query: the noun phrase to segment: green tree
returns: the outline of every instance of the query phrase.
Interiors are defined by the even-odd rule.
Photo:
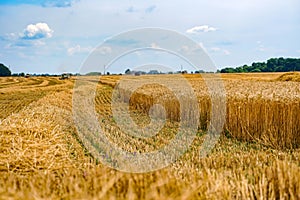
[[[11,72],[9,68],[4,65],[5,64],[0,63],[0,76],[11,76]]]
[[[272,58],[268,60],[267,63],[267,67],[269,72],[275,72],[276,71],[275,67],[276,69],[277,63],[278,63],[276,58]]]
[[[221,70],[221,73],[227,73],[246,72],[283,72],[296,71],[300,71],[300,59],[294,58],[285,58],[282,57],[278,58],[272,58],[268,60],[266,61],[268,62],[253,62],[251,66],[245,65],[235,68],[228,67]]]
[[[222,73],[234,73],[237,71],[233,68],[224,68],[226,69],[222,69],[221,72]]]
[[[251,72],[260,72],[262,71],[258,68],[254,68],[256,69],[251,70]]]
[[[90,72],[85,75],[87,76],[97,76],[101,75],[101,72]]]
[[[131,70],[130,69],[126,69],[125,74],[131,74]]]

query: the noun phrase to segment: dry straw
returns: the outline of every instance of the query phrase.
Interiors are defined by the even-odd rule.
[[[45,78],[38,81],[33,80],[0,79],[0,100],[2,111],[0,122],[0,199],[300,199],[300,151],[296,148],[299,143],[299,84],[295,82],[277,82],[263,81],[260,76],[258,80],[250,80],[243,75],[243,80],[238,80],[227,75],[225,85],[228,94],[226,132],[209,156],[203,159],[199,159],[199,149],[203,141],[202,133],[199,129],[198,136],[187,153],[179,160],[165,169],[150,173],[142,174],[134,174],[122,173],[106,167],[92,158],[81,144],[72,117],[72,90],[73,80],[59,81],[54,78]],[[150,151],[166,144],[176,133],[178,116],[176,99],[167,92],[168,98],[159,100],[166,106],[169,119],[161,132],[155,137],[148,140],[137,140],[123,133],[114,122],[110,105],[112,90],[110,86],[99,84],[95,100],[100,124],[108,138],[122,148],[133,151],[135,147],[142,151]],[[155,93],[147,88],[135,92],[130,101],[132,109],[132,117],[142,125],[149,123],[147,114],[147,110],[155,101]],[[210,119],[210,101],[206,94],[205,86],[198,77],[188,75],[188,79],[195,89],[198,95],[200,114],[200,129],[205,130]],[[120,77],[109,76],[110,85],[114,85]],[[163,92],[165,88],[157,86],[156,91]],[[288,152],[279,147],[289,147]],[[125,99],[127,91],[122,91]],[[25,100],[29,94],[30,101]]]

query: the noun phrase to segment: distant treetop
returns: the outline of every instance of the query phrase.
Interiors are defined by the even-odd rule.
[[[97,76],[101,75],[101,72],[90,72],[84,75],[88,76]]]
[[[9,68],[4,65],[5,64],[0,63],[0,76],[11,76],[11,72]]]

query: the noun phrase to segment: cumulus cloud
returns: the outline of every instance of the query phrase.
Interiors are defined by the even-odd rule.
[[[75,54],[78,53],[88,53],[93,49],[90,47],[81,47],[80,45],[76,45],[76,46],[68,48],[67,51],[68,55],[70,55],[70,56]]]
[[[25,30],[24,30],[22,34],[20,34],[21,38],[21,39],[32,40],[40,39],[45,38],[50,38],[53,36],[53,32],[55,32],[45,23],[38,23],[36,24],[31,24],[27,26]]]
[[[202,32],[212,32],[217,30],[217,28],[208,26],[209,25],[203,25],[201,26],[196,26],[190,29],[186,30],[186,33],[193,34],[199,33]]]
[[[4,47],[8,49],[11,48],[15,48],[36,47],[43,46],[46,44],[43,40],[39,40],[43,38],[48,38],[52,37],[53,32],[46,23],[38,23],[36,24],[31,24],[26,27],[22,33],[13,33],[5,34],[4,36],[0,36],[0,40],[4,41],[9,43]]]

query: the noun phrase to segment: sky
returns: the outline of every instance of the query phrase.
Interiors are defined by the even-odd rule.
[[[28,73],[57,73],[70,72],[75,73],[79,72],[91,53],[109,39],[125,32],[147,27],[152,27],[174,31],[185,36],[201,46],[215,64],[218,69],[226,67],[235,67],[254,62],[265,61],[272,57],[291,57],[296,58],[300,57],[300,4],[300,0],[221,0],[167,0],[161,1],[153,0],[35,0],[0,0],[0,62],[10,67],[13,73],[23,72]],[[146,66],[150,62],[171,67],[174,71],[182,69],[192,70],[185,61],[163,52],[159,53],[148,51],[144,51],[125,56],[105,70],[114,73],[124,72],[128,68],[133,68],[139,66]],[[106,55],[110,54],[115,50],[107,47],[102,49],[101,54]],[[104,66],[98,66],[99,71],[103,71]],[[150,46],[155,47],[155,40]],[[146,33],[144,37],[148,37]]]

